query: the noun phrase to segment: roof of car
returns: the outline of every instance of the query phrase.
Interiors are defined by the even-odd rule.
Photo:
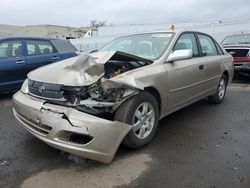
[[[49,38],[35,37],[23,37],[19,36],[21,37],[4,37],[0,38],[0,40],[14,40],[12,39],[17,40],[22,40],[20,39],[24,40],[22,39],[27,40],[64,40],[62,39]]]
[[[118,37],[127,36],[134,35],[145,34],[160,33],[171,33],[180,34],[184,32],[194,32],[203,34],[210,35],[203,32],[192,30],[178,29],[174,29],[176,30],[155,30],[151,31],[139,32],[133,33],[122,35],[121,35]]]

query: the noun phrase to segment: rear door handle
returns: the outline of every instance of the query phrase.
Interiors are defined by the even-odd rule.
[[[52,57],[51,60],[57,60],[61,57],[56,56],[54,57]]]
[[[199,65],[199,70],[200,70],[204,69],[204,65],[202,64],[203,65]]]
[[[16,64],[21,64],[25,63],[25,60],[18,60],[17,59]]]

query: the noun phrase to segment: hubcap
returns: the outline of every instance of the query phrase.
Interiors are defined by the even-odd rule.
[[[223,79],[221,79],[219,85],[218,95],[220,99],[224,99],[223,98],[225,94],[226,88],[225,80]]]
[[[136,110],[133,117],[133,131],[136,137],[140,139],[145,139],[151,132],[154,126],[155,122],[155,112],[153,107],[150,103],[146,102],[145,102],[141,104]]]

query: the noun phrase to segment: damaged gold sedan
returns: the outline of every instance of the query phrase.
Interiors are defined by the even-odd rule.
[[[41,140],[54,147],[67,152],[105,163],[111,162],[121,142],[131,148],[139,148],[144,146],[152,140],[156,132],[159,120],[169,114],[203,98],[208,97],[209,101],[217,104],[222,102],[225,96],[227,84],[232,81],[233,73],[232,57],[224,51],[212,37],[202,33],[190,31],[162,31],[160,32],[144,33],[126,36],[115,39],[97,52],[89,53],[43,67],[29,73],[28,78],[23,84],[22,89],[13,96],[14,106],[13,110],[16,118],[25,129]]]

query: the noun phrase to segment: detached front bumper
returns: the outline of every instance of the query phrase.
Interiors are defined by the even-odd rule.
[[[27,94],[23,94],[22,92],[17,92],[13,97],[14,107],[13,109],[15,117],[20,124],[28,131],[42,141],[55,148],[77,155],[98,161],[105,163],[110,163],[112,160],[119,146],[123,139],[132,128],[132,126],[118,121],[111,121],[93,116],[79,111],[75,109],[46,103],[46,101],[35,98]],[[78,137],[78,139],[71,139],[74,137]],[[79,144],[79,137],[81,141]]]

